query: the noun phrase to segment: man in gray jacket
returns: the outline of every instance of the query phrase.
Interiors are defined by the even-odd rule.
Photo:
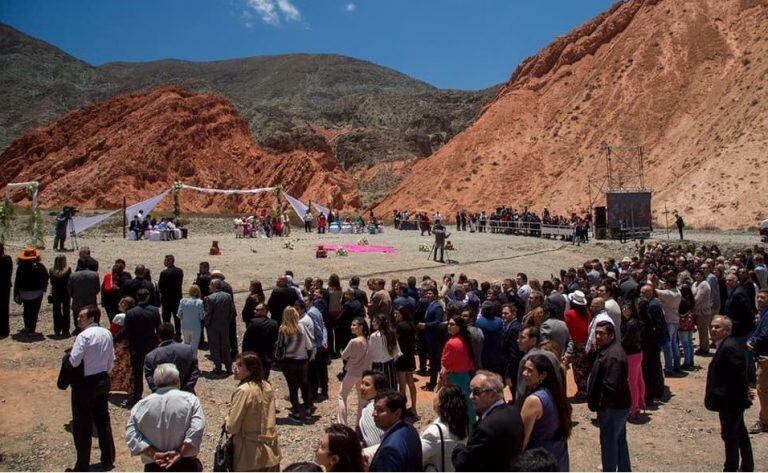
[[[222,281],[218,279],[212,279],[210,286],[211,294],[205,298],[205,316],[203,322],[207,329],[210,352],[214,366],[214,374],[222,374],[222,364],[227,375],[231,374],[232,357],[229,336],[229,327],[231,322],[236,316],[236,310],[232,296],[222,290]]]
[[[100,281],[98,273],[90,268],[92,266],[84,265],[79,267],[70,277],[68,283],[68,290],[69,294],[72,299],[71,303],[72,315],[75,327],[77,327],[74,332],[75,335],[81,331],[77,323],[77,316],[81,309],[87,306],[98,306],[97,297],[100,291]]]

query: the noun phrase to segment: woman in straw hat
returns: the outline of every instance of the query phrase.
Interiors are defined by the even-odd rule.
[[[35,334],[38,317],[43,298],[46,293],[49,279],[49,274],[46,268],[40,261],[40,254],[35,248],[29,247],[19,253],[17,269],[14,286],[14,302],[23,305],[23,316],[24,326],[21,333]]]

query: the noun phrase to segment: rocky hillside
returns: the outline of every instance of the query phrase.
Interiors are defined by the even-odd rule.
[[[343,168],[360,172],[381,161],[396,161],[428,156],[468,125],[485,103],[493,98],[498,88],[475,92],[440,90],[395,71],[364,61],[336,55],[291,55],[249,58],[201,63],[171,60],[142,63],[116,63],[93,67],[46,43],[30,37],[6,25],[0,25],[0,151],[29,128],[46,124],[78,107],[93,104],[118,94],[135,93],[161,86],[172,86],[199,93],[220,95],[232,102],[248,123],[250,131],[260,146],[273,152],[308,151],[324,144],[329,129],[333,135],[332,152]]]
[[[246,122],[231,103],[219,96],[197,94],[173,88],[159,88],[140,94],[126,95],[74,111],[55,123],[32,130],[13,142],[0,157],[3,167],[0,186],[13,181],[40,180],[40,204],[50,207],[72,204],[88,208],[115,208],[121,206],[124,195],[130,203],[144,199],[170,188],[176,179],[200,187],[231,189],[266,187],[282,184],[287,192],[306,201],[310,199],[339,208],[358,208],[361,204],[358,192],[351,178],[340,168],[327,144],[310,150],[276,154],[265,151],[253,141]],[[245,198],[183,191],[182,204],[185,211],[252,211],[262,202],[274,205],[274,196],[267,194]],[[13,197],[23,198],[21,191]],[[168,198],[165,207],[172,204]]]
[[[477,209],[500,205],[548,207],[556,213],[588,209],[588,179],[604,175],[606,167],[601,148],[603,141],[617,147],[636,145],[644,147],[645,183],[654,189],[653,206],[656,221],[663,221],[664,204],[681,212],[690,226],[732,228],[753,226],[768,215],[768,176],[764,172],[768,159],[768,3],[758,0],[631,0],[617,4],[610,10],[555,41],[537,55],[523,61],[496,98],[473,124],[428,159],[419,161],[408,176],[376,208],[381,214],[399,208],[433,208],[448,212],[458,208]]]

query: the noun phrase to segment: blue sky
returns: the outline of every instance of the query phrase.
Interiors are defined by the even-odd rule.
[[[481,89],[507,80],[521,60],[543,48],[554,39],[609,8],[612,0],[124,0],[0,0],[0,20],[30,35],[44,40],[89,63],[96,65],[114,61],[144,61],[168,58],[202,61],[290,53],[335,53],[368,60],[394,69],[442,88]]]

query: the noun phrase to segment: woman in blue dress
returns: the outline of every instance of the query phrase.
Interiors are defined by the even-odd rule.
[[[524,443],[524,450],[542,448],[546,450],[556,458],[560,471],[569,471],[569,458],[567,441],[570,436],[572,426],[571,417],[571,406],[566,397],[565,389],[561,385],[554,366],[544,355],[536,354],[527,359],[523,368],[522,377],[531,388],[531,393],[525,398],[521,411],[525,434]]]

